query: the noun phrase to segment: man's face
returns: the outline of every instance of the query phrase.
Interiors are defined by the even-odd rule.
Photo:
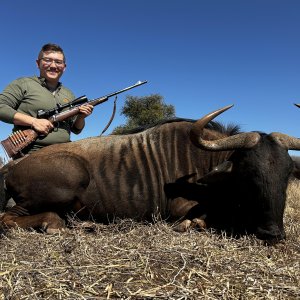
[[[57,84],[64,71],[66,67],[66,65],[64,61],[64,55],[60,52],[56,52],[53,51],[49,52],[44,52],[43,56],[42,58],[37,60],[36,62],[38,67],[40,71],[40,76],[46,79],[46,81],[53,84]]]

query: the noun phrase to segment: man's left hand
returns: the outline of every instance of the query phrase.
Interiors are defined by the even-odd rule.
[[[80,115],[84,117],[84,118],[92,114],[93,110],[93,106],[89,104],[84,104],[80,106],[79,105],[79,109]]]

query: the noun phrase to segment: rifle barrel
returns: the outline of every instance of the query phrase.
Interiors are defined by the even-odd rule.
[[[146,81],[138,81],[137,83],[133,85],[118,91],[112,93],[102,97],[91,100],[87,103],[89,103],[94,106],[102,103],[106,101],[111,97],[124,92],[131,89],[144,84],[148,82]]]
[[[144,84],[148,82],[146,81],[139,81],[133,85],[118,91],[112,93],[105,96],[105,97],[109,97],[108,98],[113,96],[131,89]]]

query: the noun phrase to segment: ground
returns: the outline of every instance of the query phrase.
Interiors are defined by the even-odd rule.
[[[274,246],[266,246],[252,235],[237,239],[207,231],[199,232],[192,230],[186,233],[175,232],[170,225],[159,219],[153,224],[143,224],[128,220],[118,220],[113,224],[106,225],[81,223],[74,219],[70,219],[74,227],[63,232],[53,235],[18,229],[12,229],[2,235],[0,241],[1,262],[0,267],[0,299],[65,299],[204,299],[300,299],[300,182],[292,181],[289,186],[287,206],[284,220],[287,236],[287,240]]]

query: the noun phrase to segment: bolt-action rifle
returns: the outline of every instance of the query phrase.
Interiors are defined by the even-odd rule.
[[[111,97],[115,96],[126,91],[144,84],[148,81],[139,81],[133,85],[118,91],[112,93],[105,96],[88,101],[87,96],[82,96],[74,100],[69,103],[63,105],[59,104],[55,108],[48,110],[39,110],[37,114],[37,118],[42,118],[47,119],[54,124],[68,119],[79,114],[79,106],[85,103],[95,106],[105,102]],[[39,134],[32,128],[17,131],[12,134],[6,139],[0,142],[10,158],[15,158],[23,156],[22,150],[33,142],[38,138]]]

